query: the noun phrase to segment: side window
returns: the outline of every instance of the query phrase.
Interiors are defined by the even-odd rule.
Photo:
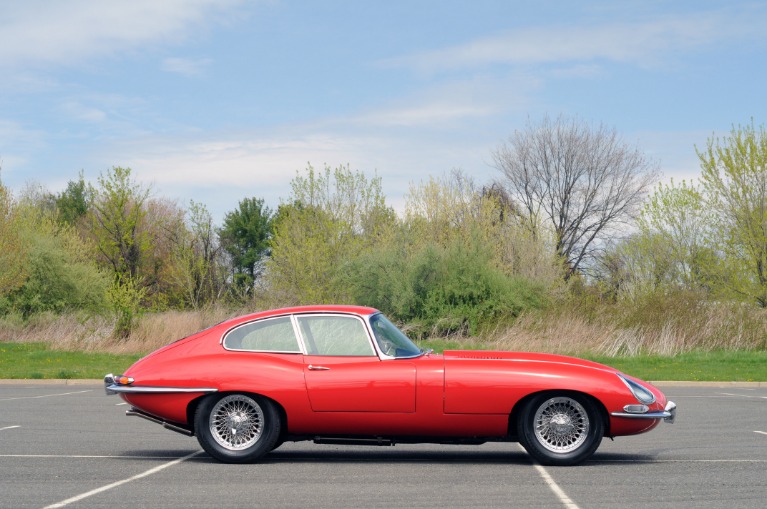
[[[301,353],[289,316],[276,318],[257,321],[242,325],[232,330],[224,337],[223,344],[225,348],[235,350],[294,353]]]
[[[342,356],[374,356],[375,354],[363,324],[359,319],[349,316],[334,316],[299,316],[298,321],[306,346],[308,354],[313,355]]]

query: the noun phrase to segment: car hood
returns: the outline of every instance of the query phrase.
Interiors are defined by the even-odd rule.
[[[553,354],[521,352],[466,350],[447,350],[442,353],[446,361],[453,359],[472,359],[480,361],[485,360],[501,360],[521,362],[536,362],[552,364],[563,364],[601,370],[615,373],[619,371],[606,365],[591,361],[574,357]]]

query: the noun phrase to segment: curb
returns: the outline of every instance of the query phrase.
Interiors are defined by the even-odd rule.
[[[706,381],[702,382],[684,381],[653,381],[652,384],[659,387],[700,387],[723,388],[767,388],[767,382],[746,382]]]
[[[95,385],[93,384],[103,385],[103,379],[0,379],[0,385]]]

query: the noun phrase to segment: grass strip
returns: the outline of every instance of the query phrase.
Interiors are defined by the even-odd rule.
[[[78,352],[51,350],[46,343],[10,343],[2,342],[0,346],[0,379],[102,379],[108,372],[119,373],[125,370],[142,355],[128,354],[122,355],[102,353]]]
[[[767,381],[767,351],[724,351],[720,350],[707,352],[699,351],[685,353],[672,356],[643,355],[628,357],[609,357],[586,353],[575,354],[576,356],[602,363],[638,378],[650,381],[667,381],[762,382]],[[438,353],[448,349],[488,349],[488,345],[458,341],[432,340],[418,341],[419,348],[433,348]]]
[[[691,352],[669,357],[659,356],[611,357],[581,354],[581,357],[605,364],[642,379],[660,381],[719,381],[724,382],[767,381],[767,351],[714,351],[710,352]],[[108,372],[121,373],[139,358],[141,354],[114,354],[75,352],[52,350],[45,343],[0,343],[0,379],[100,379]],[[482,349],[480,344],[456,343],[441,341],[419,341],[419,346],[441,352],[446,349]]]
[[[767,381],[767,351],[714,351],[710,352],[690,352],[671,357],[653,356],[622,357],[616,358],[593,356],[586,356],[592,360],[609,365],[635,377],[651,381],[711,381],[762,382]]]

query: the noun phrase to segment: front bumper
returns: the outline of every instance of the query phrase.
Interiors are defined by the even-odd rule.
[[[612,412],[610,416],[636,419],[663,419],[663,421],[672,424],[675,422],[677,405],[672,401],[668,401],[665,407],[664,411],[660,411],[640,413],[618,412]]]

